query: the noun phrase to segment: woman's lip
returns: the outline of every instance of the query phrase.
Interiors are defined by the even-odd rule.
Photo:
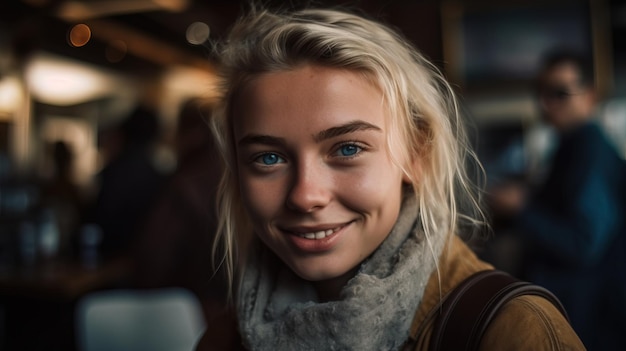
[[[338,231],[342,228],[346,226],[345,222],[344,224],[313,227],[300,228],[296,229],[290,230],[291,234],[296,235],[302,238],[311,239],[322,239]]]
[[[288,231],[288,237],[292,245],[296,247],[299,250],[306,253],[319,253],[330,250],[335,246],[341,236],[345,233],[347,229],[353,222],[348,222],[348,223],[337,225],[333,227],[326,226],[314,227],[299,228],[298,231],[292,231],[293,229]],[[309,236],[313,233],[318,237],[313,238]],[[324,232],[324,234],[316,235],[320,232]],[[306,232],[301,232],[302,229],[307,230]]]
[[[310,226],[284,226],[282,230],[291,234],[295,234],[295,235],[307,233],[312,233],[322,231],[326,231],[331,230],[336,231],[349,224],[352,221],[347,221],[349,222],[340,223]]]

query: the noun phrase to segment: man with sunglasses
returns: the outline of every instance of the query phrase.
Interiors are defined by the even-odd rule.
[[[558,141],[547,177],[541,187],[528,196],[513,188],[493,194],[493,202],[501,209],[507,209],[514,214],[514,222],[524,246],[524,257],[521,274],[524,278],[547,288],[559,297],[568,311],[573,326],[589,350],[626,350],[626,189],[626,165],[594,118],[598,105],[597,96],[594,90],[593,69],[585,58],[570,52],[556,52],[546,56],[536,81],[537,98],[543,119],[557,131]]]
[[[545,120],[560,132],[564,133],[585,125],[593,118],[596,106],[597,97],[594,90],[593,71],[586,58],[573,53],[565,52],[557,52],[546,57],[544,67],[538,77],[536,85],[541,111]]]

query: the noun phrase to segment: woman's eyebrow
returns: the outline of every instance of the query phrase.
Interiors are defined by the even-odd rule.
[[[367,130],[382,131],[381,128],[373,124],[363,121],[358,120],[356,121],[352,121],[345,124],[326,129],[317,133],[313,137],[316,143],[342,135],[351,133],[353,132]],[[236,143],[241,146],[255,144],[259,144],[280,146],[285,145],[286,142],[284,138],[261,134],[247,134]]]
[[[241,146],[255,144],[275,145],[278,146],[285,144],[285,140],[286,139],[267,135],[253,134],[249,134],[240,139],[237,144]]]
[[[364,121],[356,120],[357,121],[352,121],[345,124],[327,129],[320,132],[314,135],[314,141],[319,142],[342,135],[358,131],[367,130],[373,130],[377,131],[382,132],[381,128],[373,124]]]

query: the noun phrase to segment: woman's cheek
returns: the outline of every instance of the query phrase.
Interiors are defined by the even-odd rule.
[[[257,221],[266,219],[274,213],[280,205],[281,190],[275,182],[257,179],[253,177],[245,177],[240,183],[240,187],[244,205],[253,221]]]

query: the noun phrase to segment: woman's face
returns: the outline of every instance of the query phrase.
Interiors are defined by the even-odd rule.
[[[390,232],[399,214],[403,173],[391,160],[386,145],[387,130],[385,122],[387,110],[384,106],[382,93],[358,73],[312,65],[306,65],[290,71],[263,74],[248,83],[243,89],[234,105],[233,117],[239,180],[242,198],[257,235],[298,275],[310,281],[322,281],[342,276],[354,269],[380,245]]]

